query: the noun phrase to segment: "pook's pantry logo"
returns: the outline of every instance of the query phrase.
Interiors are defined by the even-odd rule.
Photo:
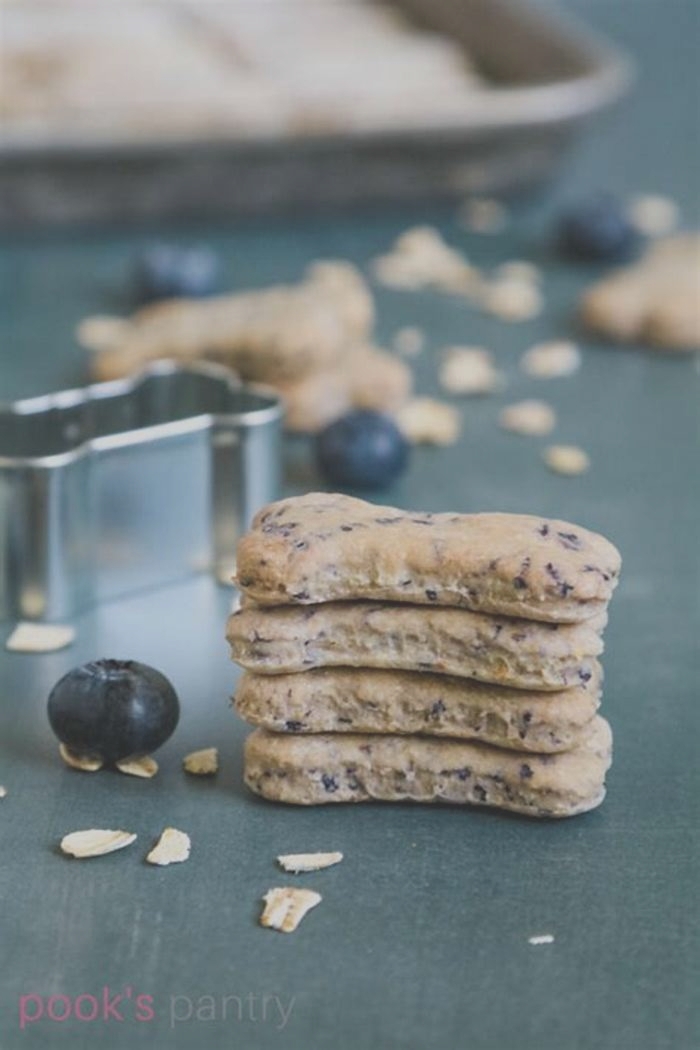
[[[133,1020],[141,1022],[149,1022],[155,1020],[154,996],[142,993],[135,994],[133,987],[129,986],[116,993],[104,985],[99,994],[83,993],[73,996],[62,994],[53,994],[47,997],[34,993],[20,995],[18,1004],[19,1026],[23,1029],[42,1020],[63,1023],[72,1019],[83,1023]]]
[[[35,992],[20,995],[18,1003],[18,1021],[21,1031],[38,1023],[42,1024],[73,1022],[83,1023],[166,1022],[171,1028],[188,1023],[260,1023],[273,1025],[278,1030],[285,1028],[291,1016],[296,1000],[294,996],[286,1000],[276,995],[249,992],[244,994],[216,995],[204,994],[197,996],[183,994],[171,995],[158,999],[153,995],[138,992],[130,985],[117,992],[104,985],[97,993],[83,993],[73,996],[62,994],[42,995]]]

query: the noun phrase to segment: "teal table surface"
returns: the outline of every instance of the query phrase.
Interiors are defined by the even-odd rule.
[[[697,221],[698,115],[692,98],[698,7],[692,0],[579,0],[568,5],[629,50],[640,64],[635,91],[597,124],[566,162],[559,180],[536,198],[515,204],[508,230],[497,238],[466,234],[446,206],[185,230],[64,232],[5,239],[1,263],[0,400],[33,395],[86,380],[84,356],[71,339],[75,323],[87,313],[119,311],[128,259],[152,235],[205,240],[221,251],[231,286],[250,287],[299,277],[307,261],[319,257],[346,257],[363,266],[409,225],[432,222],[481,266],[526,257],[542,268],[547,309],[534,321],[512,326],[480,315],[455,299],[377,289],[380,342],[406,324],[425,328],[430,346],[415,362],[418,388],[434,394],[437,349],[458,342],[492,347],[509,383],[501,395],[462,402],[463,436],[451,449],[418,448],[406,476],[381,498],[407,508],[456,511],[499,510],[560,516],[604,532],[621,548],[625,565],[606,636],[604,712],[615,730],[615,757],[603,807],[573,820],[540,822],[482,810],[412,805],[294,808],[257,800],[242,785],[242,744],[247,730],[228,706],[236,678],[222,635],[232,594],[201,576],[99,608],[76,619],[77,641],[68,650],[40,657],[0,652],[0,835],[0,1048],[9,1050],[149,1047],[158,1050],[691,1050],[700,1043],[697,897],[699,665],[698,362],[591,342],[571,322],[577,294],[597,270],[561,263],[551,246],[552,221],[563,203],[594,187],[666,193],[680,203],[686,225]],[[183,707],[180,728],[158,754],[160,773],[150,782],[106,772],[89,777],[63,767],[45,715],[46,696],[68,667],[99,656],[138,658],[163,670],[177,687]],[[590,473],[570,479],[547,472],[539,458],[546,439],[513,437],[497,427],[501,405],[530,395],[551,401],[560,416],[555,440],[582,445],[592,457]],[[263,892],[286,881],[319,889],[324,899],[291,937],[261,929],[257,922]],[[519,353],[538,340],[574,336],[585,352],[581,372],[567,379],[536,381],[517,370]],[[67,831],[92,827],[126,828],[140,836],[129,850],[83,863],[60,856],[57,843]],[[167,824],[189,831],[194,846],[188,863],[159,870],[143,862],[152,841]],[[345,861],[327,872],[286,878],[274,866],[278,853],[342,849]],[[320,487],[306,440],[286,443],[286,492]],[[189,749],[218,746],[222,769],[214,780],[184,777],[180,760]],[[68,1001],[95,996],[96,1020],[57,1020]],[[553,934],[553,943],[532,946],[530,936]],[[90,1017],[94,1001],[82,999],[77,1011]]]

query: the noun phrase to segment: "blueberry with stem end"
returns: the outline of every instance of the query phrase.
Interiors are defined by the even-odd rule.
[[[641,238],[629,218],[622,203],[610,193],[599,193],[581,201],[564,214],[560,221],[559,236],[561,248],[569,257],[582,260],[606,262],[622,262],[632,257],[640,246]]]
[[[149,754],[160,746],[171,736],[179,720],[179,701],[173,686],[163,674],[149,666],[135,661],[101,659],[73,669],[57,682],[51,691],[48,701],[48,716],[52,729],[60,741],[75,754],[99,757],[105,762],[114,763],[132,756]]]
[[[316,440],[316,455],[319,468],[328,483],[342,487],[365,489],[375,489],[387,487],[400,475],[407,465],[410,448],[406,439],[391,418],[379,412],[367,410],[356,410],[348,413],[321,431]]]
[[[204,246],[185,247],[164,243],[155,243],[143,250],[135,259],[133,278],[135,296],[138,302],[147,303],[164,299],[182,297],[199,298],[212,295],[218,290],[220,281],[220,268],[218,258],[212,250]]]

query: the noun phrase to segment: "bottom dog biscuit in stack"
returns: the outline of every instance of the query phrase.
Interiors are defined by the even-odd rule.
[[[239,546],[238,579],[244,594],[243,608],[230,618],[227,633],[234,659],[245,668],[236,696],[237,713],[256,727],[246,745],[245,780],[253,790],[270,799],[305,804],[373,799],[460,802],[489,805],[538,816],[571,816],[601,803],[611,756],[611,732],[600,715],[602,631],[621,562],[616,549],[601,537],[567,523],[513,515],[424,515],[382,508],[343,496],[311,495],[271,505],[260,513]]]
[[[573,816],[599,806],[605,795],[604,778],[611,761],[612,736],[608,723],[597,715],[574,749],[552,755],[524,754],[511,750],[457,740],[416,736],[349,734],[288,735],[257,729],[247,738],[245,753],[245,781],[252,790],[272,800],[303,804],[373,800],[469,803],[489,805],[535,816],[556,817]]]

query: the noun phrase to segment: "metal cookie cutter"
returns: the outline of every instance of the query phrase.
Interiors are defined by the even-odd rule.
[[[256,511],[278,493],[280,427],[283,411],[279,398],[267,388],[242,385],[227,369],[209,364],[184,367],[162,360],[131,378],[20,401],[0,410],[0,618],[44,620],[67,618],[95,603],[173,581],[195,571],[209,570],[221,581],[229,580],[235,568],[235,544]]]

